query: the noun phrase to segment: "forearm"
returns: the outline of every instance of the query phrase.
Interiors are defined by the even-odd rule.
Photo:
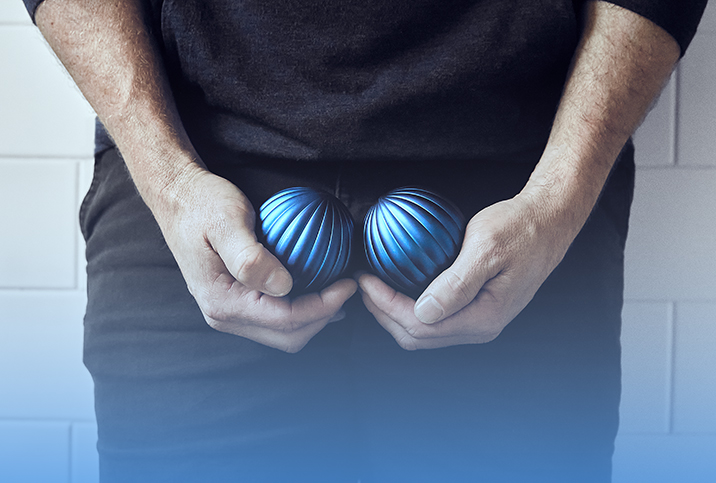
[[[36,21],[39,28],[115,141],[125,160],[136,185],[147,203],[154,209],[165,202],[159,199],[168,192],[166,188],[185,175],[187,171],[197,168],[199,161],[183,128],[175,107],[156,48],[146,28],[139,3],[135,1],[109,2],[98,0],[46,0],[37,10]]]
[[[679,46],[671,36],[650,21],[632,12],[605,2],[591,2],[586,5],[585,29],[568,78],[545,152],[521,194],[533,198],[544,209],[540,209],[540,215],[554,217],[550,222],[562,227],[564,235],[574,239],[596,202],[616,157],[629,137],[637,127],[668,79],[679,56]]]
[[[292,288],[291,275],[272,254],[256,240],[254,210],[246,196],[229,181],[208,172],[194,150],[180,120],[156,49],[146,29],[139,2],[130,0],[111,2],[100,0],[48,0],[37,10],[35,18],[37,24],[92,106],[119,147],[139,192],[153,213],[191,293],[208,324],[215,329],[289,352],[298,351],[330,321],[335,319],[342,305],[357,290],[354,280],[340,280],[318,293],[308,294],[294,300],[284,297]]]

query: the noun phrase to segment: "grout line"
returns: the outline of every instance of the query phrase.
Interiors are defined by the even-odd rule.
[[[681,70],[678,64],[672,77],[672,85],[669,87],[671,96],[670,103],[670,108],[671,112],[669,130],[670,128],[670,141],[669,146],[670,166],[678,166],[678,127],[679,105],[678,101],[680,89],[680,74]]]
[[[0,286],[0,294],[6,293],[13,293],[50,292],[54,292],[69,293],[73,292],[84,293],[84,289],[77,287],[28,287],[6,286]]]
[[[667,378],[667,434],[674,435],[674,419],[675,413],[674,409],[675,403],[675,387],[674,382],[675,378],[676,328],[677,313],[676,302],[673,301],[668,303],[667,323],[668,335],[667,344],[668,349],[666,374]]]
[[[685,437],[695,437],[716,438],[716,431],[702,432],[689,431],[683,432],[675,432],[672,434],[665,434],[661,432],[640,431],[629,432],[620,432],[616,438],[627,436],[626,437],[636,436],[641,437],[660,438]]]
[[[632,298],[624,297],[624,303],[667,303],[673,302],[673,299],[661,298]],[[680,298],[677,302],[694,303],[712,303],[716,302],[716,297],[711,298]]]
[[[45,418],[41,417],[27,418],[16,418],[0,417],[0,423],[54,423],[61,424],[59,423],[76,424],[96,424],[96,419],[86,419],[64,418],[66,419],[58,418]]]
[[[81,161],[75,161],[75,185],[74,189],[73,218],[72,226],[74,227],[73,232],[74,241],[73,260],[74,282],[74,289],[79,289],[79,244],[80,242],[78,234],[76,216],[79,204],[79,192],[81,171],[80,166]]]
[[[74,424],[70,421],[69,427],[68,456],[67,454],[68,459],[67,470],[67,482],[72,483],[73,481],[73,438]]]
[[[89,160],[93,159],[93,154],[89,153],[82,155],[60,155],[38,154],[16,154],[0,153],[0,163],[7,162],[12,162],[16,160],[30,160],[53,161],[73,161],[73,162]]]
[[[673,170],[677,167],[679,171],[710,171],[716,170],[716,165],[705,165],[707,164],[699,165],[695,164],[679,165],[675,164],[673,165],[666,165],[658,166],[652,165],[650,166],[646,165],[637,166],[637,171],[642,171]]]

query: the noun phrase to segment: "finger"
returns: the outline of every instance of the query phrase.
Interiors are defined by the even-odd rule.
[[[398,321],[417,321],[414,314],[414,300],[390,287],[377,277],[370,274],[364,273],[359,276],[358,281],[360,288],[364,295],[368,297],[372,305],[392,319]]]
[[[397,339],[403,338],[406,334],[416,339],[429,338],[439,338],[452,336],[450,324],[442,324],[426,325],[419,321],[413,313],[413,301],[408,297],[394,290],[372,275],[367,275],[365,279],[360,279],[360,285],[364,304],[382,326]]]
[[[265,345],[287,352],[297,352],[317,333],[330,322],[338,320],[346,314],[340,310],[347,299],[357,291],[357,283],[349,278],[336,282],[319,293],[309,294],[291,301],[287,298],[277,298],[244,289],[243,300],[234,299],[243,310],[236,313],[234,318],[215,320],[207,318],[207,322],[214,328],[221,331],[245,337]],[[240,290],[240,284],[235,283],[235,290]]]
[[[502,319],[495,315],[498,309],[488,290],[478,296],[462,310],[434,324],[424,324],[414,315],[412,299],[394,290],[372,275],[361,276],[359,280],[364,304],[382,326],[405,348],[431,348],[470,343],[483,343],[494,339],[504,325],[498,322]],[[408,336],[415,339],[415,341],[408,340]]]
[[[352,279],[344,279],[336,282],[319,293],[311,293],[296,298],[292,300],[286,297],[279,298],[266,295],[256,291],[249,291],[242,289],[240,284],[236,283],[235,296],[228,295],[232,305],[228,308],[233,315],[233,319],[245,323],[274,330],[288,332],[294,331],[317,320],[329,320],[335,316],[347,299],[354,295],[358,285]]]
[[[475,338],[467,338],[461,334],[455,335],[444,335],[436,331],[432,334],[422,333],[418,333],[427,330],[435,330],[442,324],[428,325],[417,322],[420,326],[417,334],[413,333],[403,325],[392,319],[384,313],[380,311],[365,293],[363,293],[363,300],[369,311],[373,314],[377,321],[396,341],[400,347],[406,350],[433,349],[465,344],[483,342]]]
[[[342,320],[346,317],[346,313],[345,311],[341,309],[332,317],[328,320],[328,324],[335,322],[341,321]]]
[[[221,258],[230,274],[245,287],[276,297],[284,296],[289,293],[292,287],[292,277],[283,265],[262,245],[257,240],[253,228],[253,222],[247,221],[247,216],[240,210],[235,213],[226,216],[222,224],[210,241],[212,247]]]
[[[292,304],[292,318],[298,323],[314,320],[318,317],[327,317],[331,319],[335,317],[341,309],[345,302],[357,291],[358,285],[353,279],[347,278],[335,282],[318,293],[313,293],[302,296],[295,299]]]
[[[453,264],[440,274],[428,287],[418,299],[415,304],[414,313],[418,320],[425,324],[432,324],[446,318],[462,309],[473,301],[484,284],[499,273],[497,266],[491,263],[479,263],[480,259],[469,250],[464,249]]]
[[[276,330],[265,327],[237,324],[224,321],[215,321],[207,318],[207,321],[211,327],[219,331],[246,338],[263,345],[277,349],[289,353],[295,353],[299,351],[319,332],[329,323],[328,319],[323,319],[314,321],[299,328],[293,331]]]
[[[450,324],[425,325],[414,316],[414,301],[407,296],[393,289],[383,282],[379,278],[369,274],[359,276],[359,283],[364,304],[369,311],[375,316],[379,323],[401,343],[406,334],[413,338],[419,339],[426,338],[440,338],[450,335]]]

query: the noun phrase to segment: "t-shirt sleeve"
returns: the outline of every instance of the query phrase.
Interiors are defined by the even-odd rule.
[[[650,20],[668,32],[679,43],[682,57],[693,38],[708,0],[605,0],[611,3],[632,11]]]
[[[32,19],[33,23],[35,22],[35,13],[37,8],[43,0],[23,0],[24,3],[29,14]]]

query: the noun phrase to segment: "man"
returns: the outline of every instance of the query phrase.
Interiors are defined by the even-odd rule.
[[[89,300],[86,321],[85,360],[95,380],[102,481],[562,481],[609,481],[619,399],[619,331],[623,251],[633,178],[633,153],[628,139],[659,92],[694,33],[706,1],[524,2],[328,2],[289,0],[274,2],[119,2],[45,0],[27,2],[37,24],[95,110],[112,140],[100,131],[94,181],[80,214],[87,243]],[[421,184],[451,198],[470,219],[458,259],[414,301],[361,270],[315,294],[292,298],[290,274],[256,239],[254,208],[278,189],[303,184],[331,190],[348,205],[358,221],[377,196],[402,185]]]

